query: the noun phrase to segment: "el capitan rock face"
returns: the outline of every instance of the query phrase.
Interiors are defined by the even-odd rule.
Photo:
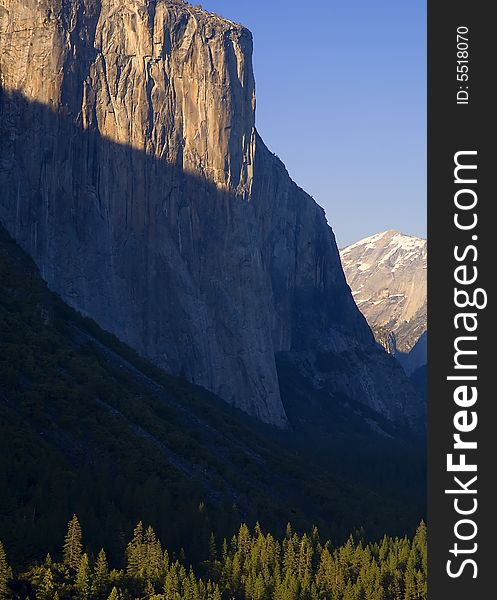
[[[410,419],[417,410],[407,380],[389,364],[390,358],[376,349],[371,332],[354,303],[344,277],[334,237],[321,208],[291,180],[283,164],[265,146],[255,128],[255,88],[251,62],[252,38],[247,29],[179,1],[59,0],[0,0],[0,221],[33,258],[50,287],[67,302],[171,373],[183,375],[265,422],[285,427],[287,419],[281,398],[275,360],[276,353],[302,354],[317,351],[353,353],[357,372],[344,375],[337,388],[394,419]],[[361,362],[361,351],[375,356],[372,364]]]

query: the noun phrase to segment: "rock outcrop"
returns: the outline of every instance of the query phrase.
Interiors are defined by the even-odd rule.
[[[396,356],[408,372],[413,370],[426,363],[427,295],[427,241],[417,237],[404,235],[395,231],[387,231],[364,239],[341,250],[341,258],[345,273],[358,307],[365,316],[373,331],[377,340],[387,351]]]
[[[280,394],[274,355],[279,352],[306,352],[321,348],[331,352],[376,351],[373,338],[346,285],[334,237],[321,208],[291,180],[283,164],[265,146],[255,129],[255,90],[251,59],[252,37],[248,29],[177,0],[0,0],[0,221],[38,264],[45,281],[68,303],[169,372],[184,376],[265,422],[285,427],[287,420]],[[349,392],[366,405],[372,400],[393,418],[402,418],[413,397],[400,373],[396,382],[380,371],[374,374],[375,390],[359,385]],[[367,366],[356,377],[368,379]],[[391,359],[378,355],[376,363]]]

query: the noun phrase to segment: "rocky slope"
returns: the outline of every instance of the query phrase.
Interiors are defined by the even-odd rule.
[[[310,437],[295,417],[296,428],[279,431],[245,415],[197,386],[165,374],[88,319],[83,318],[47,289],[34,264],[0,227],[0,538],[16,561],[23,562],[37,553],[58,555],[67,520],[76,512],[86,518],[85,545],[96,552],[106,540],[112,555],[122,556],[124,536],[115,536],[116,531],[131,532],[140,518],[152,523],[177,552],[184,547],[190,560],[207,546],[213,528],[217,539],[230,538],[243,519],[282,532],[290,520],[298,530],[316,525],[334,539],[346,539],[352,529],[362,525],[372,538],[388,533],[403,534],[425,515],[424,443],[415,436],[361,405],[363,415],[332,404],[325,413],[306,411],[303,401],[291,409],[305,414]],[[370,430],[364,418],[374,419],[386,434]],[[399,482],[399,471],[407,476]]]
[[[387,231],[364,239],[341,250],[342,264],[357,305],[368,321],[378,341],[390,352],[398,357],[408,370],[412,370],[426,363],[427,295],[426,280],[427,258],[427,245],[426,240],[392,231]],[[413,353],[411,366],[407,356]]]
[[[283,427],[288,424],[280,392],[275,356],[278,352],[302,356],[307,352],[353,353],[352,371],[343,375],[334,388],[394,419],[413,419],[420,413],[401,371],[392,375],[388,357],[376,351],[373,339],[347,288],[333,234],[320,207],[291,180],[282,163],[266,148],[255,128],[255,100],[251,34],[245,28],[177,0],[71,0],[0,0],[0,221],[34,259],[46,281],[65,301],[172,374],[181,374],[263,421]],[[360,358],[362,351],[374,356],[374,366]]]

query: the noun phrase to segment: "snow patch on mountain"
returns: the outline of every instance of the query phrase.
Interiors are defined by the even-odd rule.
[[[356,303],[368,321],[378,341],[391,352],[409,354],[426,330],[426,298],[427,244],[426,240],[418,237],[406,235],[396,231],[388,230],[363,239],[341,250],[342,264]]]

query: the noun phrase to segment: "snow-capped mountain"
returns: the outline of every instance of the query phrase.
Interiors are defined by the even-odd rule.
[[[341,250],[343,268],[357,304],[369,323],[377,339],[388,351],[398,356],[408,372],[426,361],[426,336],[423,336],[427,326],[427,242],[423,239],[390,230],[363,239]],[[416,366],[406,364],[405,355],[410,353],[416,345]]]

